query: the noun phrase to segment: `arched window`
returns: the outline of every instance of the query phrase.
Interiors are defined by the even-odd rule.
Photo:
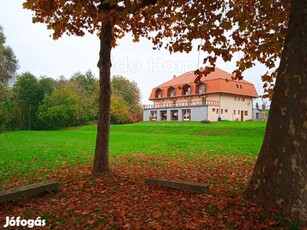
[[[162,90],[159,88],[155,90],[155,98],[162,98]]]
[[[182,95],[190,95],[191,93],[191,89],[190,85],[186,84],[182,87]]]
[[[167,94],[168,97],[175,97],[176,95],[176,89],[173,87],[171,85],[168,89]]]
[[[204,83],[199,83],[197,86],[196,94],[197,93],[198,94],[202,94],[206,93],[206,84]]]

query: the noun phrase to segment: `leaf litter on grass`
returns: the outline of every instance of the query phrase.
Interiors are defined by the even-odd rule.
[[[251,175],[254,162],[254,159],[247,157],[238,157],[217,155],[185,156],[170,157],[141,154],[132,154],[111,158],[111,173],[100,177],[92,177],[90,165],[64,165],[59,169],[55,169],[49,173],[45,179],[61,181],[62,185],[60,192],[55,195],[49,195],[28,201],[11,204],[0,205],[0,223],[5,223],[5,216],[18,216],[35,219],[38,215],[47,219],[49,229],[246,229],[279,228],[278,223],[274,221],[274,216],[279,215],[275,209],[266,211],[257,205],[243,199],[241,195]],[[149,186],[142,183],[145,177],[191,181],[209,184],[211,192],[210,194],[193,194],[179,190],[163,188],[158,186]],[[37,182],[41,180],[40,172],[46,174],[45,169],[33,175],[31,182]],[[19,185],[26,182],[15,179],[9,184]]]

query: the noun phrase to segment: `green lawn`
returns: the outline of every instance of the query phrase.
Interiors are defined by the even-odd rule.
[[[173,156],[180,154],[190,154],[196,155],[204,153],[215,154],[252,156],[256,157],[260,149],[266,124],[262,122],[219,122],[208,124],[204,124],[191,122],[187,123],[167,122],[148,123],[142,122],[141,123],[125,125],[111,126],[110,149],[110,157],[115,156],[134,153],[157,154]],[[82,128],[53,131],[26,131],[8,132],[0,133],[0,180],[6,180],[9,176],[20,174],[24,175],[28,174],[34,170],[44,167],[59,167],[64,163],[85,163],[90,161],[94,151],[96,132],[96,126],[86,126]]]

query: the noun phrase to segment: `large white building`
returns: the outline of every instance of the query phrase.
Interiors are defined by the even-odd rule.
[[[143,116],[143,121],[159,121],[163,120],[170,121],[200,121],[204,120],[213,121],[221,120],[244,121],[253,119],[253,98],[259,97],[253,84],[244,80],[231,80],[232,75],[215,67],[215,71],[206,76],[200,77],[191,72],[187,72],[164,83],[152,89],[149,100],[153,101],[153,105],[144,105]]]

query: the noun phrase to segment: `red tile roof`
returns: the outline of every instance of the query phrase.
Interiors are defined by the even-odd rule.
[[[199,81],[206,83],[206,94],[215,93],[225,93],[245,96],[254,97],[259,97],[253,84],[247,81],[243,80],[231,80],[232,75],[229,73],[217,68],[214,69],[216,70],[205,77],[203,76]],[[163,92],[162,98],[167,97],[166,93],[168,88],[171,86],[175,87],[182,86],[186,84],[195,85],[194,81],[197,77],[194,73],[194,71],[190,72],[187,72],[158,86],[153,89],[150,96],[149,100],[155,99],[155,91],[160,88]],[[193,95],[193,89],[192,92]]]

